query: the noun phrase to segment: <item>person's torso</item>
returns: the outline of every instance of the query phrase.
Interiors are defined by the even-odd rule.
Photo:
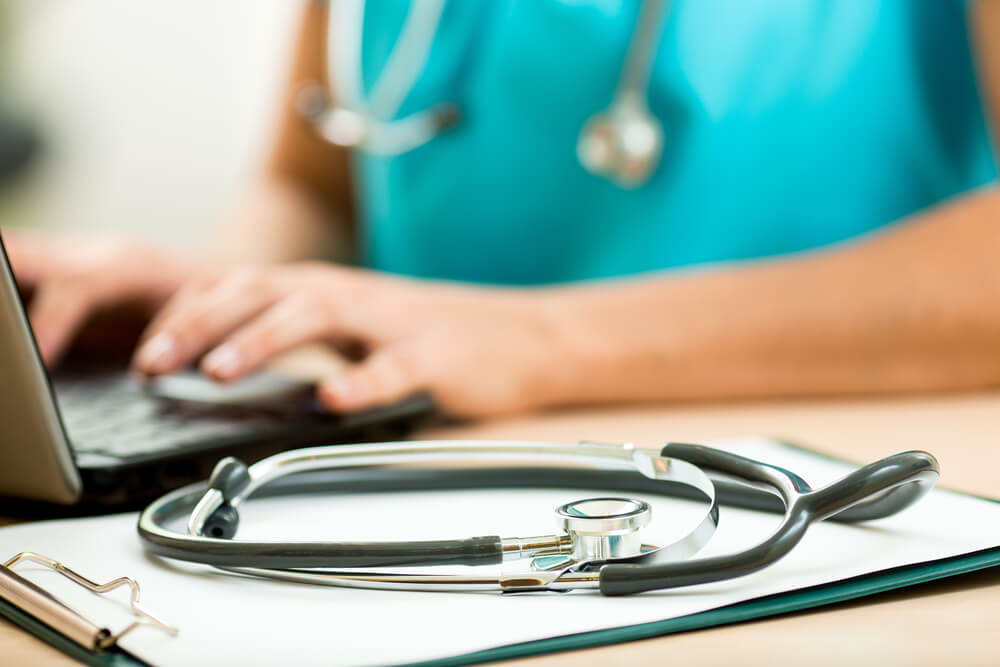
[[[651,75],[649,106],[664,128],[664,150],[655,174],[641,188],[624,189],[586,171],[576,159],[577,136],[588,119],[611,104],[641,3],[633,0],[452,0],[448,2],[426,66],[398,116],[452,100],[463,110],[461,122],[417,150],[391,158],[360,154],[356,157],[364,260],[372,268],[416,276],[507,284],[536,284],[612,276],[695,264],[766,256],[817,247],[865,233],[947,197],[995,179],[996,172],[973,71],[962,2],[895,0],[674,0],[670,5]],[[368,1],[363,38],[364,79],[370,86],[397,37],[408,3]]]

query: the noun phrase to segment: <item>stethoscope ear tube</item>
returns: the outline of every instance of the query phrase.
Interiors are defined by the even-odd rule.
[[[845,478],[827,487],[819,497],[836,499],[832,506],[838,508],[822,518],[842,522],[858,522],[887,518],[912,505],[932,489],[939,476],[939,466],[935,457],[927,452],[913,450],[893,455],[855,470]],[[739,478],[736,487],[745,486],[746,481],[754,479],[769,485],[759,474],[759,465],[782,473],[793,488],[799,491],[810,490],[809,486],[802,478],[788,470],[704,446],[670,443],[661,450],[661,456],[680,458],[701,467],[712,477],[718,488],[721,480],[712,473],[722,473],[728,478]],[[781,511],[776,503],[767,503],[764,495],[756,493],[758,507],[750,507],[767,511]],[[743,507],[749,506],[741,498],[732,503],[726,501],[734,495],[720,490],[720,499],[723,504],[733,504]],[[888,486],[880,492],[873,492],[872,487],[883,479]],[[891,480],[899,480],[912,483],[893,485]]]
[[[262,542],[231,539],[232,535],[215,537],[177,533],[164,527],[172,520],[191,512],[210,489],[199,482],[174,491],[149,506],[140,516],[137,529],[145,548],[152,553],[168,558],[222,567],[252,566],[266,568],[370,567],[418,565],[492,565],[500,563],[503,557],[499,535],[449,540],[418,541],[405,543],[299,542]],[[225,503],[217,511],[233,513],[232,524],[238,523],[236,508]]]
[[[888,517],[912,505],[932,489],[939,476],[938,461],[928,453],[920,451],[910,451],[891,456],[857,469],[842,479],[810,493],[808,499],[809,509],[821,519],[847,517],[856,521],[865,521]]]
[[[601,569],[599,584],[602,595],[620,595],[682,587],[725,580],[747,575],[770,565],[786,555],[801,540],[812,523],[855,510],[858,517],[881,518],[899,511],[915,502],[932,488],[939,475],[937,459],[925,452],[914,451],[897,454],[858,469],[840,480],[814,491],[798,476],[786,470],[713,449],[695,445],[670,444],[660,454],[683,459],[707,469],[769,485],[781,496],[787,509],[780,526],[769,538],[752,548],[737,554],[658,565],[608,564]]]

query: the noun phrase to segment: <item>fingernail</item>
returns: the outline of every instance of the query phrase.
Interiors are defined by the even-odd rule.
[[[204,357],[202,364],[202,368],[209,374],[221,378],[228,378],[237,375],[240,371],[242,367],[242,357],[235,345],[228,343],[224,343]]]
[[[151,338],[141,346],[136,355],[136,366],[141,370],[148,373],[156,373],[163,372],[171,366],[178,354],[176,343],[173,336],[162,331]]]
[[[335,402],[340,403],[354,403],[358,400],[356,383],[351,382],[347,377],[342,377],[326,382],[323,386],[327,393],[331,395]]]

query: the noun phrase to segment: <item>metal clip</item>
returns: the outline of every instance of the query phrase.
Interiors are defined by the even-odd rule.
[[[499,580],[500,587],[503,594],[511,594],[541,592],[559,592],[564,593],[576,589],[595,589],[599,587],[599,571],[592,571],[588,569],[592,564],[586,562],[564,561],[561,568],[533,572],[529,574],[512,574],[502,575]]]
[[[143,608],[140,603],[140,590],[137,581],[127,577],[120,577],[103,584],[94,582],[55,560],[33,552],[21,552],[0,566],[0,597],[27,614],[50,626],[87,649],[93,651],[105,650],[115,645],[122,637],[142,625],[158,628],[172,636],[177,636],[178,629],[161,620]],[[14,572],[11,568],[20,561],[30,561],[52,569],[95,594],[102,594],[127,585],[131,591],[130,609],[136,620],[117,633],[94,623],[66,605],[44,589]]]

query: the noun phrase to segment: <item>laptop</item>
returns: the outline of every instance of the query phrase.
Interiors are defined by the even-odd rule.
[[[134,506],[178,486],[207,477],[213,465],[223,456],[236,455],[248,463],[285,449],[311,445],[398,439],[430,413],[431,401],[422,395],[386,407],[350,414],[334,415],[317,408],[311,391],[291,394],[280,402],[233,402],[227,405],[160,397],[127,371],[127,362],[68,367],[49,375],[41,361],[14,276],[0,238],[0,507],[8,514],[23,506],[31,509],[69,505],[81,513],[125,505]]]

